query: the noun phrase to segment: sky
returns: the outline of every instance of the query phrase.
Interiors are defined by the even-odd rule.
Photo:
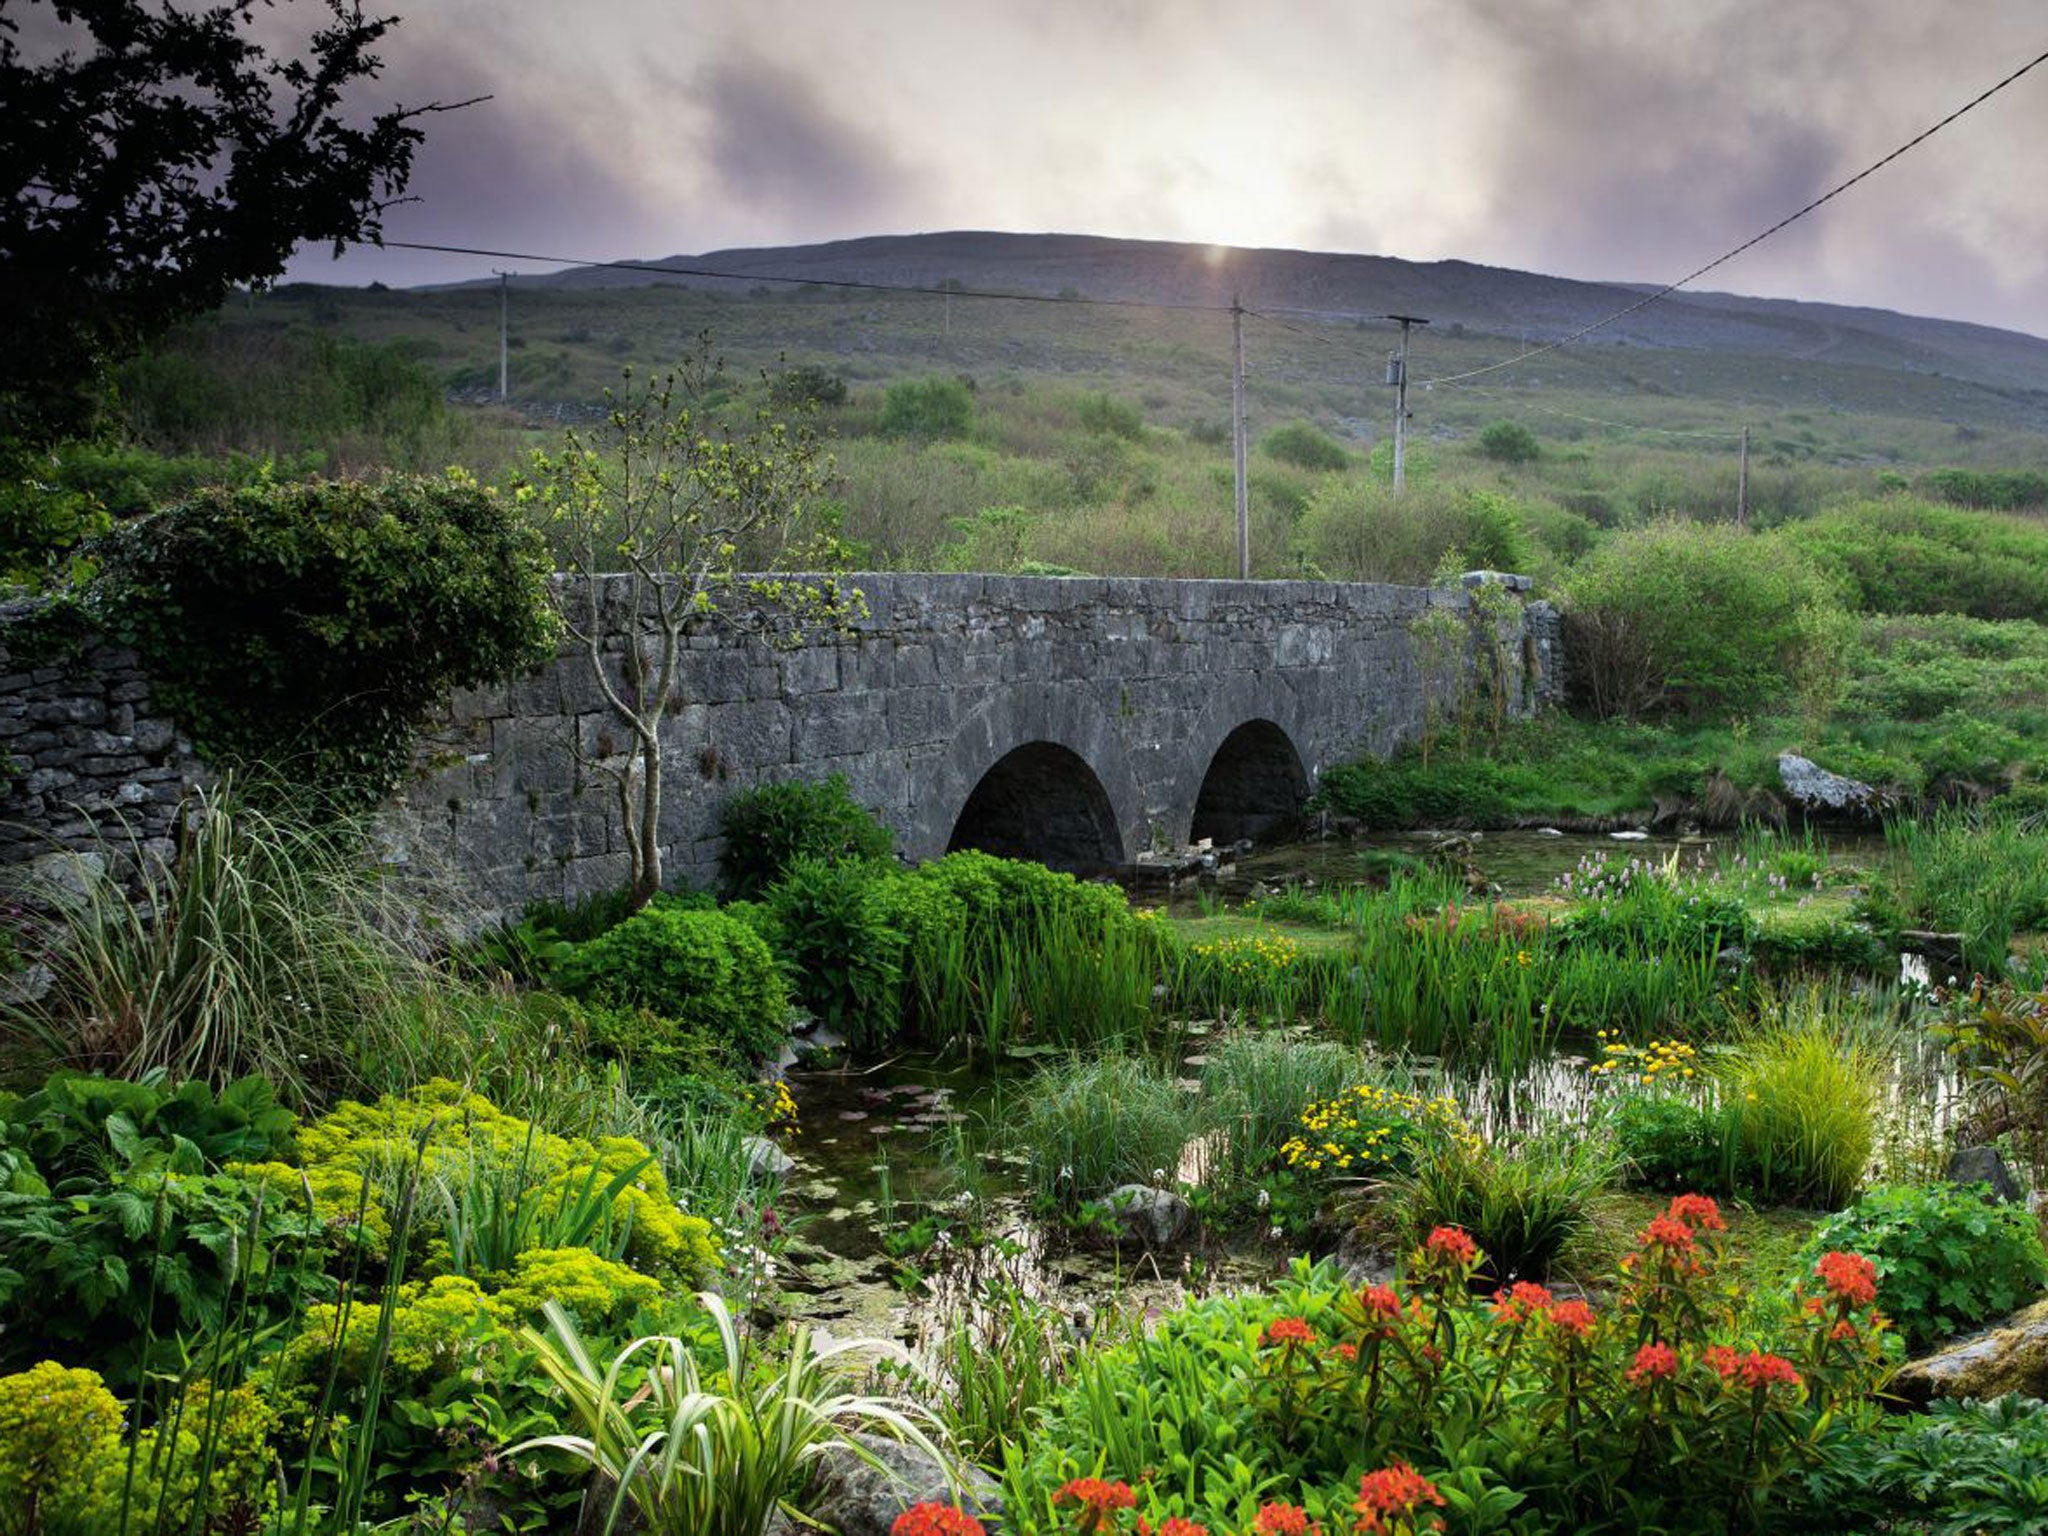
[[[1481,262],[1582,278],[1666,282],[1689,272],[1853,174],[2048,47],[2048,13],[2037,0],[1078,0],[823,3],[819,0],[389,0],[403,18],[382,47],[386,73],[356,98],[374,106],[490,95],[490,101],[429,119],[407,204],[386,215],[387,237],[612,260],[948,229],[1053,231]],[[2048,64],[1895,164],[1711,277],[1709,289],[1888,307],[2048,333]],[[303,252],[287,275],[300,280],[404,284],[464,279],[510,263],[383,250],[332,258]]]

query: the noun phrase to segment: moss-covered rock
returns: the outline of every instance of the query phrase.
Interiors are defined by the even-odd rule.
[[[2036,1399],[2048,1397],[2048,1298],[2005,1317],[1988,1328],[1958,1340],[1929,1355],[1908,1362],[1891,1381],[1891,1392],[1919,1406],[1937,1397],[1986,1400],[2013,1393]]]

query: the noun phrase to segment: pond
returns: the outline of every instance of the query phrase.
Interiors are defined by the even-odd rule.
[[[990,1060],[909,1051],[877,1063],[794,1070],[788,1081],[800,1108],[801,1131],[784,1144],[796,1163],[775,1201],[775,1217],[788,1234],[776,1281],[791,1312],[845,1332],[915,1337],[946,1312],[1001,1284],[1065,1312],[1080,1313],[1116,1294],[1141,1309],[1170,1304],[1184,1284],[1251,1286],[1272,1279],[1304,1243],[1256,1227],[1229,1243],[1205,1242],[1155,1258],[1033,1214],[1027,1158],[1013,1129],[1037,1051],[1029,1045],[994,1072]],[[1391,856],[1414,861],[1441,847],[1449,835],[1418,834],[1363,842],[1312,842],[1255,850],[1196,885],[1133,891],[1133,900],[1188,919],[1237,912],[1247,900],[1287,888],[1338,889],[1385,881]],[[1474,1127],[1490,1136],[1514,1136],[1533,1126],[1581,1126],[1595,1110],[1598,1041],[1573,1039],[1508,1077],[1418,1054],[1405,1059],[1419,1091],[1455,1093]],[[1741,839],[1618,839],[1606,836],[1514,832],[1456,835],[1455,858],[1502,896],[1550,893],[1562,876],[1613,856],[1693,869],[1746,857]],[[1956,1092],[1938,1048],[1908,1036],[1887,1070],[1883,1122],[1901,1135],[1934,1136],[1955,1112]],[[1216,1022],[1183,1019],[1161,1048],[1192,1112]],[[1884,855],[1881,837],[1833,839],[1826,849],[1836,868],[1872,864]]]

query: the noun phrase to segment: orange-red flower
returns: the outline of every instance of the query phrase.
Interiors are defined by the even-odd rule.
[[[1253,1536],[1321,1536],[1321,1527],[1310,1519],[1305,1509],[1292,1504],[1276,1502],[1263,1505],[1255,1517],[1252,1528]]]
[[[1475,1242],[1464,1230],[1454,1226],[1439,1226],[1432,1230],[1425,1241],[1425,1253],[1433,1258],[1444,1259],[1458,1265],[1467,1265],[1476,1262],[1478,1251]]]
[[[1148,1522],[1141,1518],[1137,1525],[1139,1536],[1209,1536],[1207,1527],[1183,1517],[1175,1516],[1167,1518],[1156,1530]]]
[[[1331,1353],[1332,1357],[1344,1364],[1352,1364],[1356,1362],[1358,1355],[1358,1349],[1355,1344],[1347,1343],[1341,1343],[1333,1347]]]
[[[934,1502],[922,1502],[911,1507],[896,1517],[890,1528],[891,1536],[985,1536],[984,1527],[978,1520],[953,1505]]]
[[[1596,1316],[1588,1304],[1582,1300],[1573,1299],[1555,1303],[1544,1315],[1552,1327],[1565,1334],[1578,1339],[1589,1337],[1597,1321]]]
[[[1055,1506],[1075,1505],[1079,1518],[1078,1529],[1084,1533],[1096,1533],[1107,1530],[1111,1511],[1135,1508],[1136,1496],[1130,1486],[1120,1481],[1110,1481],[1095,1477],[1071,1479],[1055,1493],[1052,1501]]]
[[[1389,1520],[1405,1517],[1413,1521],[1417,1529],[1440,1530],[1443,1522],[1431,1515],[1426,1526],[1414,1518],[1426,1503],[1441,1507],[1446,1503],[1435,1485],[1423,1477],[1407,1461],[1397,1461],[1390,1466],[1362,1475],[1358,1497],[1352,1506],[1360,1517],[1353,1530],[1368,1536],[1383,1536],[1392,1529]]]
[[[1552,1307],[1555,1299],[1545,1287],[1528,1282],[1518,1282],[1496,1293],[1494,1304],[1496,1319],[1509,1324],[1520,1324]]]
[[[1696,1194],[1683,1193],[1674,1197],[1667,1212],[1669,1217],[1692,1230],[1722,1231],[1726,1229],[1725,1222],[1715,1201],[1711,1198]]]
[[[1873,1262],[1862,1255],[1848,1252],[1830,1251],[1822,1256],[1816,1266],[1816,1273],[1830,1294],[1858,1308],[1875,1302],[1877,1277]]]
[[[1267,1325],[1262,1336],[1262,1343],[1269,1346],[1294,1344],[1311,1345],[1316,1341],[1316,1332],[1300,1317],[1287,1316],[1276,1319]]]
[[[1674,1254],[1689,1253],[1694,1246],[1692,1229],[1683,1222],[1667,1214],[1652,1219],[1639,1236],[1640,1245],[1645,1248],[1661,1248]]]
[[[1776,1383],[1797,1388],[1802,1380],[1789,1361],[1775,1355],[1754,1351],[1743,1354],[1725,1346],[1719,1346],[1708,1351],[1708,1362],[1726,1380],[1751,1389],[1764,1389]]]
[[[1650,1342],[1641,1346],[1637,1352],[1632,1366],[1626,1374],[1626,1380],[1634,1386],[1674,1377],[1678,1368],[1678,1357],[1670,1345],[1659,1342]]]

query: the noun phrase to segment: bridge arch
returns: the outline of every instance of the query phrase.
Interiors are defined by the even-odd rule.
[[[947,841],[947,852],[971,848],[1006,857],[1034,859],[1056,869],[1095,873],[1124,863],[1123,841],[1109,797],[1092,768],[1071,749],[1042,739],[1018,746],[993,763],[967,797]]]
[[[1194,801],[1189,832],[1190,842],[1208,838],[1221,847],[1242,839],[1266,841],[1285,834],[1297,818],[1311,787],[1299,752],[1289,734],[1271,719],[1255,718],[1239,724],[1225,735],[1210,757]]]
[[[1039,860],[1062,869],[1099,870],[1126,862],[1142,818],[1140,792],[1118,732],[1117,713],[1085,689],[1031,683],[1002,688],[956,730],[946,752],[915,775],[913,825],[904,841],[907,854],[923,859],[962,847]]]

